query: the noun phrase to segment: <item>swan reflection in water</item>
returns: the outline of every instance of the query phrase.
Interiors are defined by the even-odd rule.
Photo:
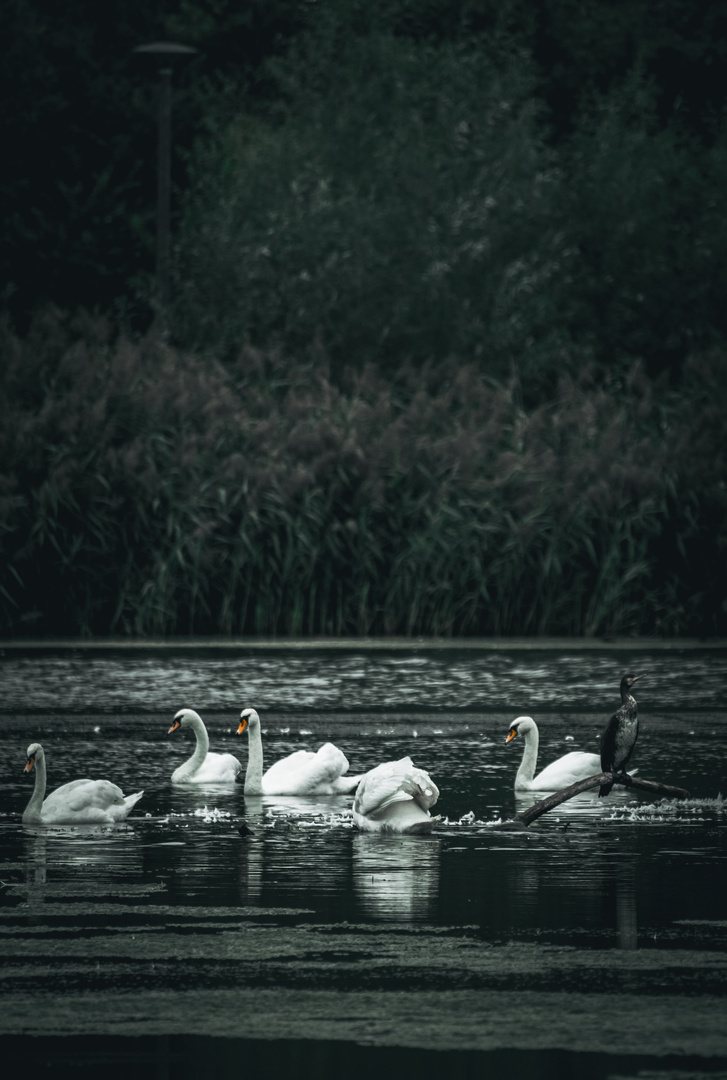
[[[264,843],[247,843],[241,846],[238,865],[238,879],[240,902],[246,905],[256,907],[260,906],[262,901],[262,893],[265,847]]]
[[[358,834],[353,837],[353,877],[356,899],[365,913],[379,919],[408,921],[429,919],[434,916],[438,902],[441,840],[437,838],[413,836],[384,836],[376,834]]]
[[[635,950],[638,946],[637,907],[636,898],[635,862],[629,859],[623,862],[617,869],[616,876],[616,920],[618,947],[625,950]]]
[[[636,874],[636,860],[614,849],[593,847],[589,833],[577,840],[567,841],[558,849],[550,850],[548,861],[543,861],[532,852],[525,851],[507,866],[507,892],[512,898],[512,909],[521,925],[542,926],[550,921],[560,926],[568,911],[572,911],[574,924],[602,925],[608,934],[603,947],[611,947],[613,930],[617,949],[634,950],[638,945]],[[553,890],[554,873],[561,886],[556,895]]]
[[[26,885],[62,884],[68,889],[68,870],[91,869],[97,876],[97,883],[113,878],[125,880],[142,872],[142,855],[139,837],[131,827],[122,825],[110,827],[87,825],[83,826],[26,826],[24,830],[24,857]]]
[[[245,798],[244,826],[251,831],[242,835],[239,844],[239,866],[238,877],[242,902],[253,904],[260,902],[261,893],[266,890],[266,902],[309,905],[312,897],[344,896],[350,888],[350,859],[342,857],[341,832],[350,833],[353,828],[349,796],[249,796]]]
[[[352,827],[352,818],[350,810],[351,801],[348,795],[333,796],[329,795],[252,795],[246,794],[244,803],[246,824],[253,830],[281,826],[285,824],[306,824],[312,827],[323,825]]]

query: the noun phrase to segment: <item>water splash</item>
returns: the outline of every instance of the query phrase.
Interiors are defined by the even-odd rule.
[[[605,820],[636,822],[687,822],[692,823],[712,821],[715,816],[723,816],[727,807],[727,800],[720,795],[715,798],[706,798],[677,800],[663,799],[655,803],[633,804],[614,807],[611,816]]]

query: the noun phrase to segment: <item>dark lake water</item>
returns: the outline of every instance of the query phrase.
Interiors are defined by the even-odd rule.
[[[44,1068],[148,1077],[368,1076],[372,1070],[444,1068],[454,1079],[508,1071],[515,1077],[727,1077],[727,784],[727,650],[708,648],[604,650],[364,649],[6,650],[0,654],[0,953],[0,1058],[18,1067],[31,1054]],[[266,766],[291,751],[333,741],[345,751],[353,773],[408,754],[437,781],[442,822],[431,836],[377,836],[356,831],[349,797],[244,798],[242,786],[173,788],[169,776],[193,749],[187,735],[166,735],[173,714],[184,705],[196,709],[206,722],[213,748],[247,759],[247,740],[234,735],[241,708],[252,706],[261,714]],[[515,716],[532,715],[541,727],[540,767],[572,749],[598,750],[599,734],[618,702],[618,680],[627,670],[643,674],[637,692],[642,727],[633,762],[643,777],[687,787],[691,797],[680,803],[618,788],[604,801],[588,791],[518,832],[499,825],[539,796],[515,796],[512,785],[523,747],[504,739]],[[49,790],[80,776],[103,777],[145,795],[126,824],[113,827],[24,827],[20,820],[34,782],[24,771],[27,745],[38,740],[47,752]]]

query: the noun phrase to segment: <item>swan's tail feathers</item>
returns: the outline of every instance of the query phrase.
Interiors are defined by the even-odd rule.
[[[366,773],[361,779],[353,803],[354,820],[357,814],[364,818],[372,818],[378,821],[394,816],[400,818],[408,803],[407,815],[415,808],[414,818],[418,818],[437,802],[439,790],[426,772],[416,767],[408,756],[399,761],[383,763]],[[396,831],[403,831],[399,821]]]

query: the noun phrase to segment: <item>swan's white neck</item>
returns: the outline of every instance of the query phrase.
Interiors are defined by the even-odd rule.
[[[196,739],[196,746],[193,753],[184,766],[184,771],[185,775],[194,775],[201,767],[205,761],[209,750],[209,737],[203,721],[196,713],[188,717],[188,722],[192,727],[194,731]]]
[[[248,726],[248,762],[246,772],[244,789],[245,795],[262,795],[263,759],[263,753],[260,723]]]
[[[524,744],[522,759],[516,777],[516,783],[519,781],[531,781],[534,779],[537,763],[539,743],[539,735],[537,727],[532,727],[528,726],[522,733]]]
[[[33,793],[22,816],[23,823],[37,823],[41,821],[41,817],[42,807],[45,795],[47,779],[46,776],[46,767],[44,755],[38,755],[35,759],[34,767],[35,775],[35,780]]]

